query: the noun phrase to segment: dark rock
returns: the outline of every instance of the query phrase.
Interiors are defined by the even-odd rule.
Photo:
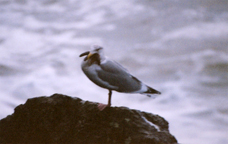
[[[8,116],[0,121],[0,143],[31,143],[57,143],[84,144],[89,143],[106,144],[104,143],[131,144],[147,143],[154,144],[170,144],[177,143],[175,137],[170,134],[168,128],[168,122],[159,116],[148,113],[130,109],[125,107],[113,107],[107,108],[100,112],[97,107],[97,103],[88,102],[80,99],[58,94],[55,94],[49,97],[40,97],[28,99],[26,103],[15,108],[14,114]]]

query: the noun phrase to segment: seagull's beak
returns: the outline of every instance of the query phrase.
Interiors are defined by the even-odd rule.
[[[94,53],[89,53],[87,57],[88,60],[93,54]]]
[[[82,57],[86,55],[89,55],[91,53],[88,51],[86,52],[85,52],[79,55],[81,56],[78,57]]]

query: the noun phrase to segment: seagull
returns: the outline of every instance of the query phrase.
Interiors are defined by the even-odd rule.
[[[160,94],[162,93],[150,87],[143,83],[135,77],[130,74],[127,69],[126,69],[118,63],[112,60],[111,60],[104,55],[104,51],[103,47],[97,45],[93,45],[95,46],[92,46],[91,51],[87,51],[83,53],[78,57],[81,57],[86,56],[82,62],[81,65],[82,70],[89,79],[97,85],[101,87],[109,90],[108,96],[109,96],[108,100],[108,104],[98,104],[98,109],[101,111],[105,109],[106,107],[110,107],[111,105],[111,100],[112,92],[113,90],[118,92],[127,93],[137,93],[146,95],[150,97],[154,94]]]

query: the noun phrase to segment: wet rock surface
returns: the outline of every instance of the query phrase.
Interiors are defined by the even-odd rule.
[[[49,97],[44,96],[30,99],[28,99],[26,103],[15,108],[15,112],[0,121],[0,143],[69,143],[73,144],[98,143],[102,144],[109,143],[137,144],[141,143],[160,144],[168,144],[177,143],[177,139],[169,133],[168,122],[163,118],[157,115],[130,109],[125,107],[110,107],[100,112],[97,107],[97,103],[90,102],[60,94],[55,94]]]

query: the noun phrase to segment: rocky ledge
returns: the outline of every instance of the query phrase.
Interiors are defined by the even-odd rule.
[[[169,132],[168,123],[165,119],[157,115],[130,109],[125,107],[109,107],[102,111],[97,110],[97,103],[90,102],[60,94],[55,94],[49,97],[44,96],[30,99],[28,99],[26,103],[15,108],[15,112],[0,121],[0,144],[9,143],[56,143],[83,144],[87,143],[106,144],[104,143],[133,144],[147,143],[152,144],[174,144],[178,141]]]

